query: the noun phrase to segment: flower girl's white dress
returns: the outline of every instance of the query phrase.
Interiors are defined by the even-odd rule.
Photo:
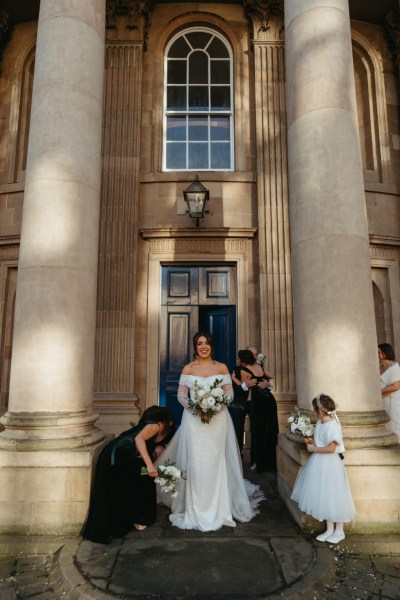
[[[170,494],[161,493],[159,497],[162,502],[171,507],[170,522],[183,529],[197,529],[201,531],[210,531],[218,529],[225,525],[235,527],[235,519],[242,522],[247,522],[257,513],[256,506],[265,497],[258,487],[243,479],[241,460],[233,425],[230,415],[225,406],[207,423],[202,423],[200,417],[193,415],[187,405],[187,394],[189,389],[191,393],[196,380],[200,386],[212,386],[216,378],[220,380],[225,394],[232,397],[231,379],[229,375],[213,375],[207,378],[190,375],[180,375],[178,398],[185,407],[180,427],[156,464],[163,464],[168,460],[175,463],[178,468],[186,471],[186,480],[181,480],[177,486],[178,495],[173,499]]]
[[[335,452],[326,454],[318,453],[311,453],[305,464],[300,470],[297,477],[291,498],[299,504],[299,508],[304,512],[321,521],[326,519],[336,522],[347,522],[352,520],[355,514],[355,508],[345,468],[339,454],[344,452],[344,447],[341,429],[335,419],[325,422],[317,421],[314,436],[314,442],[317,447],[325,447],[335,440],[337,444]]]

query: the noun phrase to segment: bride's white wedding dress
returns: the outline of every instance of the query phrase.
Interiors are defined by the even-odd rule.
[[[256,507],[265,497],[258,487],[243,479],[240,454],[232,421],[227,409],[223,407],[220,412],[213,416],[209,423],[202,423],[200,417],[193,415],[187,407],[187,393],[192,391],[196,381],[202,386],[207,385],[211,386],[216,379],[220,380],[225,394],[232,397],[231,379],[229,375],[214,375],[207,377],[188,375],[181,375],[178,398],[185,407],[181,425],[156,464],[163,464],[168,460],[187,473],[186,480],[180,481],[177,488],[178,494],[174,499],[170,494],[160,493],[160,500],[171,508],[170,522],[183,529],[197,529],[201,531],[213,531],[225,526],[236,527],[234,519],[246,523],[258,512]]]

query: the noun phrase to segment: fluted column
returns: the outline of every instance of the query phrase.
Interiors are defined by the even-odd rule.
[[[108,413],[120,414],[125,423],[137,415],[135,385],[135,332],[136,300],[137,220],[140,181],[141,111],[143,68],[143,54],[150,15],[150,3],[131,0],[122,3],[109,0],[107,5],[103,138],[103,157],[100,232],[96,344],[95,401],[105,427]]]
[[[299,406],[309,408],[312,397],[322,391],[332,396],[339,404],[346,433],[360,446],[389,444],[394,440],[384,427],[387,417],[382,408],[379,381],[375,324],[371,279],[367,220],[358,132],[348,4],[348,0],[303,0],[285,3],[285,19],[290,216],[291,228],[297,386]]]
[[[38,28],[34,81],[16,303],[10,390],[9,411],[2,420],[5,429],[0,438],[0,447],[8,449],[29,449],[70,448],[89,445],[103,437],[103,433],[93,426],[97,416],[92,413],[97,274],[101,171],[102,94],[103,90],[105,0],[91,0],[87,2],[56,0],[41,0]]]
[[[284,29],[283,20],[283,0],[258,0],[254,2],[245,2],[245,8],[251,24],[254,52],[257,156],[257,183],[259,250],[261,334],[261,348],[267,357],[267,366],[275,374],[274,387],[282,409],[282,400],[293,399],[295,394],[295,374],[293,340],[293,322],[289,219],[287,171],[285,73]]]

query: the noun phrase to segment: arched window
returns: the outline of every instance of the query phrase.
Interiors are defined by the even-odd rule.
[[[192,28],[180,33],[169,42],[165,55],[164,138],[164,171],[189,171],[193,170],[226,171],[233,170],[233,130],[232,51],[226,40],[218,33],[213,30],[205,28]]]

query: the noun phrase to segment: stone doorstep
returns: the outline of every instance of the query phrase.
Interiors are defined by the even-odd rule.
[[[75,557],[80,544],[80,540],[75,540],[67,543],[56,552],[53,559],[50,576],[50,583],[55,593],[61,594],[70,600],[108,600],[115,598],[115,594],[108,594],[87,581],[79,572],[75,564]],[[288,587],[276,593],[268,594],[267,598],[273,600],[285,598],[289,600],[304,599],[308,593],[324,589],[327,584],[335,582],[336,564],[334,554],[329,548],[317,548],[314,554],[315,558],[308,572],[298,581]]]

